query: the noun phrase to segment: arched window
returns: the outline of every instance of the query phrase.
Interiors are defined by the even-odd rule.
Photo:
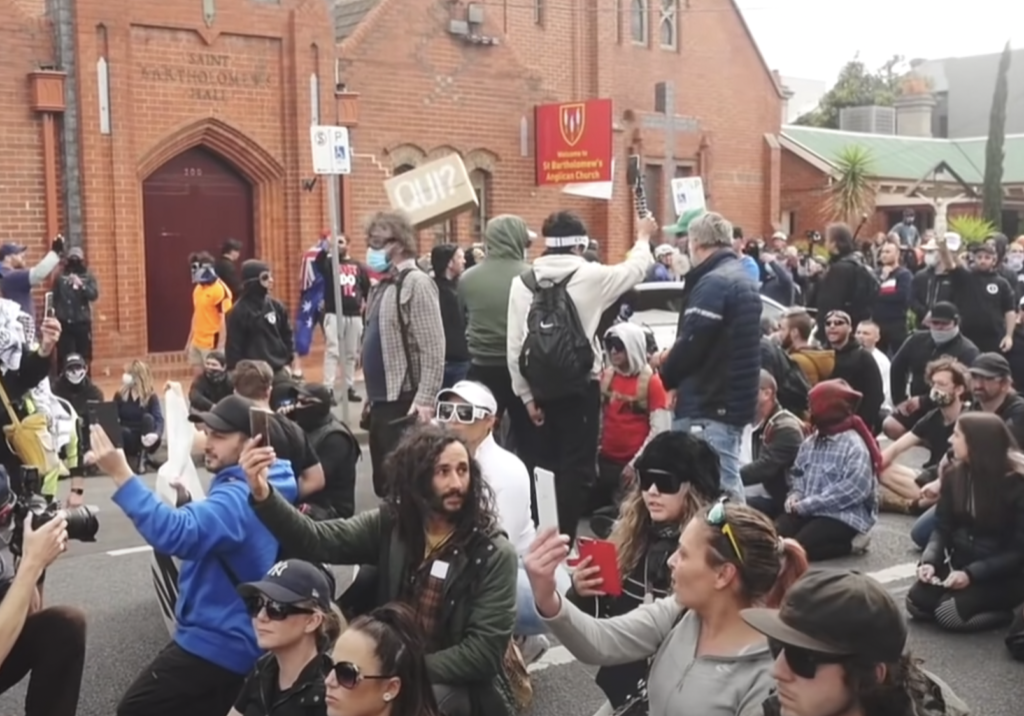
[[[484,169],[474,169],[470,174],[470,180],[476,194],[478,204],[472,211],[472,229],[474,241],[482,241],[484,232],[487,222],[491,217],[490,196],[491,175]]]
[[[397,166],[393,171],[393,176],[397,176],[403,174],[412,170],[415,168],[413,165],[407,163]]]
[[[639,44],[648,45],[648,6],[649,0],[632,0],[631,13],[631,33],[633,42]]]
[[[659,19],[660,29],[660,43],[662,48],[674,50],[678,48],[678,0],[660,0],[661,6]]]

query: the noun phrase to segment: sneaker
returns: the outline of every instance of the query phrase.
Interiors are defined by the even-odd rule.
[[[347,398],[349,402],[358,403],[362,401],[362,397],[358,394],[354,388],[349,388],[347,394]]]
[[[871,539],[869,534],[857,534],[852,541],[852,554],[855,555],[865,554],[867,552],[870,545]]]
[[[534,635],[523,637],[517,637],[516,642],[524,661],[527,666],[541,659],[550,647],[550,643],[547,637],[543,635]]]

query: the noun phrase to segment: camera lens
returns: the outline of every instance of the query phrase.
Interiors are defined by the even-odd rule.
[[[89,506],[81,506],[65,510],[67,525],[68,539],[86,542],[94,542],[99,526],[97,515],[98,510]]]

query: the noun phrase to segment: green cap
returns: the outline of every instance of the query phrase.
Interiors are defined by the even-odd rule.
[[[684,211],[675,224],[664,227],[665,233],[679,235],[688,233],[688,228],[692,221],[707,212],[705,209],[692,209]]]

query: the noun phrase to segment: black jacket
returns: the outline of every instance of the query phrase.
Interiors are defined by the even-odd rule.
[[[233,393],[233,386],[230,374],[225,372],[221,380],[213,381],[204,374],[195,378],[191,384],[188,397],[191,409],[195,411],[208,411],[218,402]]]
[[[782,504],[787,496],[789,489],[788,475],[805,437],[803,425],[798,417],[779,407],[768,419],[754,430],[753,437],[752,461],[741,467],[740,474],[744,486],[762,485],[773,501]]]
[[[54,395],[70,403],[80,418],[86,418],[89,402],[103,402],[105,398],[101,389],[93,383],[87,375],[78,385],[69,382],[63,374],[52,387]]]
[[[880,428],[881,418],[880,411],[885,398],[884,386],[878,364],[872,355],[851,339],[843,348],[835,350],[835,367],[830,378],[844,380],[855,390],[863,394],[857,413],[867,425],[877,434]]]
[[[871,306],[861,304],[858,294],[859,273],[868,270],[852,253],[841,256],[833,257],[825,275],[819,279],[815,296],[817,312],[818,334],[824,335],[825,328],[824,324],[828,313],[834,310],[840,310],[849,314],[854,327],[861,321],[871,317]]]
[[[275,655],[267,654],[259,659],[246,681],[234,705],[234,709],[244,716],[326,716],[326,693],[325,678],[332,667],[331,658],[323,654],[317,657],[307,665],[291,688],[282,693],[278,688],[279,668]]]
[[[438,289],[439,305],[445,337],[445,362],[464,362],[470,360],[466,334],[466,313],[465,308],[458,296],[456,282],[443,278],[434,278]]]
[[[99,297],[97,279],[83,266],[77,270],[68,267],[53,281],[53,288],[55,317],[64,325],[75,324],[90,324],[92,319],[91,306]],[[80,282],[80,286],[76,287],[74,282],[76,276]]]
[[[355,489],[357,474],[357,464],[361,456],[361,449],[356,438],[346,426],[332,415],[328,415],[318,426],[308,426],[300,423],[322,467],[325,478],[325,484],[323,489],[305,501],[312,504],[325,509],[330,517],[350,518],[355,514]]]
[[[214,266],[215,272],[219,279],[225,283],[231,292],[233,301],[237,301],[241,292],[241,285],[239,280],[238,271],[235,263],[223,256],[215,259]]]
[[[232,371],[241,359],[265,360],[275,372],[291,364],[294,358],[293,335],[286,307],[278,300],[268,295],[257,286],[255,290],[244,292],[227,316],[227,335],[225,345],[227,369]]]
[[[944,355],[953,358],[969,368],[979,353],[977,346],[961,334],[947,343],[936,345],[929,330],[920,330],[911,334],[893,357],[890,372],[890,388],[893,405],[898,405],[910,397],[916,396],[922,398],[922,409],[933,407],[928,397],[930,389],[925,379],[925,367],[932,361]]]
[[[999,519],[980,519],[956,504],[954,495],[957,485],[966,482],[964,490],[970,490],[971,477],[965,465],[957,465],[942,480],[940,496],[936,509],[937,523],[920,561],[941,569],[948,557],[950,569],[967,572],[972,584],[1009,578],[1017,579],[1024,565],[1024,475],[1010,474],[1003,476],[1000,486]]]
[[[952,302],[954,298],[954,289],[950,273],[937,273],[935,267],[928,267],[916,272],[912,282],[912,290],[911,309],[920,325],[933,306],[938,302]]]

